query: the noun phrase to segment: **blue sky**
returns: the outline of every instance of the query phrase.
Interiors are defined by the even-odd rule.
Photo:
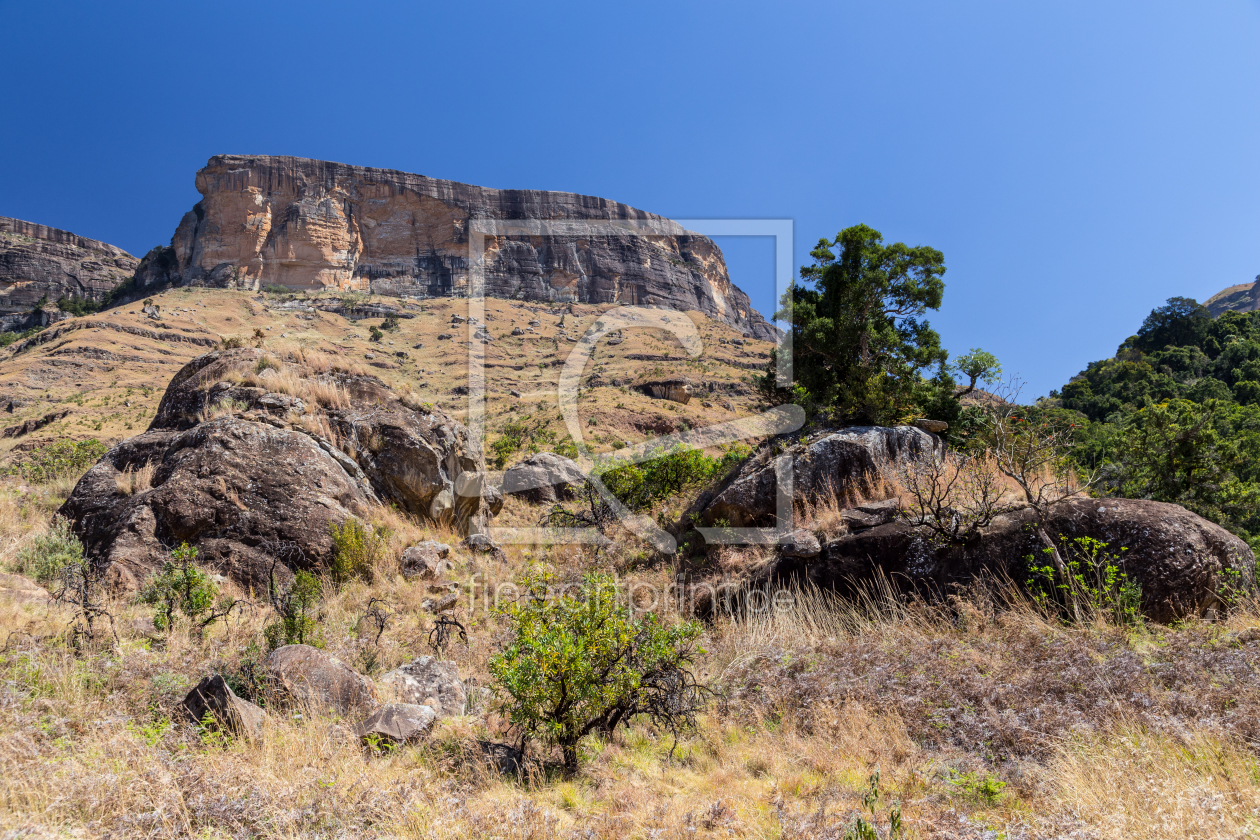
[[[561,190],[600,195],[677,218],[792,218],[796,225],[795,264],[803,263],[817,238],[862,221],[894,240],[940,248],[948,265],[945,305],[931,319],[954,354],[984,346],[1027,381],[1025,396],[1046,393],[1094,359],[1109,356],[1154,305],[1181,293],[1201,299],[1260,272],[1260,2],[848,2],[821,4],[549,3],[35,3],[0,0],[0,69],[6,81],[0,128],[0,212],[106,240],[138,254],[169,239],[180,216],[197,200],[193,172],[216,152],[290,154],[405,170],[488,186]],[[770,240],[721,241],[736,281],[767,316],[774,308]]]

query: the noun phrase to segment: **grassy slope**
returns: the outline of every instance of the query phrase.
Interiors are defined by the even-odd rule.
[[[862,612],[804,597],[797,609],[772,621],[716,624],[707,629],[702,671],[727,694],[679,744],[643,726],[586,744],[582,771],[568,780],[540,766],[524,784],[489,773],[473,757],[477,738],[508,739],[497,716],[484,710],[442,723],[429,743],[382,756],[367,755],[336,722],[271,716],[261,744],[217,742],[169,720],[177,703],[200,676],[233,668],[270,616],[262,605],[203,639],[152,634],[149,608],[114,603],[119,639],[75,653],[64,642],[69,615],[12,578],[0,579],[0,828],[22,828],[31,836],[715,837],[840,838],[878,766],[885,794],[878,820],[886,827],[889,801],[899,798],[911,837],[1235,837],[1257,832],[1260,790],[1254,747],[1260,715],[1260,622],[1251,608],[1222,623],[1128,630],[1111,627],[1063,628],[1021,605],[1001,607],[985,592],[968,593],[941,612],[876,596]],[[131,307],[81,320],[87,327],[0,361],[5,395],[44,395],[75,412],[35,438],[64,434],[117,438],[145,428],[168,377],[202,348],[94,329],[98,320],[149,326]],[[196,290],[168,292],[158,300],[164,312],[206,300],[206,307],[164,319],[168,330],[203,336],[268,334],[267,343],[334,343],[360,359],[404,348],[413,358],[373,369],[458,411],[464,362],[452,342],[437,342],[459,301],[436,301],[379,346],[367,342],[367,328],[328,314],[311,323],[269,313],[251,295]],[[402,547],[431,536],[455,545],[457,538],[379,509],[374,517],[392,529],[391,549],[372,583],[354,583],[325,599],[322,627],[329,650],[375,676],[427,651],[429,584],[402,581],[396,570]],[[456,549],[452,580],[466,597],[456,613],[470,629],[470,644],[446,650],[467,680],[486,686],[486,663],[504,629],[468,583],[510,581],[531,564],[545,563],[564,579],[595,565],[616,569],[627,581],[664,584],[670,569],[643,565],[643,552],[624,539],[603,556],[566,546],[508,546],[502,561]],[[491,301],[489,366],[491,430],[527,411],[561,429],[554,405],[555,367],[537,368],[554,347],[510,343],[511,321],[554,320],[542,307]],[[590,410],[605,441],[643,439],[637,416],[698,424],[731,416],[723,409],[665,404],[609,387],[593,389]],[[0,493],[0,566],[9,566],[70,488],[67,480]],[[665,339],[628,336],[624,345],[599,349],[606,379],[680,372],[678,363],[632,362],[624,354],[665,354]],[[372,597],[384,598],[394,615],[377,645],[361,617]],[[745,369],[712,361],[701,377],[737,381]],[[510,499],[505,520],[526,522],[539,511]],[[16,421],[48,411],[43,403],[22,407]],[[751,352],[729,347],[730,361],[757,361]],[[133,359],[100,359],[102,348]],[[735,394],[735,413],[754,409]]]

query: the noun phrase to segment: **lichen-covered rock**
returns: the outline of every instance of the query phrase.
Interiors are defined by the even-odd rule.
[[[692,234],[663,218],[606,199],[556,192],[489,189],[402,172],[290,157],[226,155],[212,157],[195,178],[202,200],[181,220],[165,260],[176,265],[159,272],[144,267],[141,277],[253,290],[265,283],[300,289],[357,289],[387,295],[436,296],[469,292],[469,233],[474,220],[629,221],[659,235],[488,235],[485,240],[485,292],[492,296],[530,300],[623,303],[705,313],[759,339],[774,340],[777,332],[752,308],[746,294],[731,283],[720,249],[707,237]]]
[[[297,644],[279,647],[268,656],[263,665],[270,689],[278,699],[300,709],[333,711],[343,715],[364,714],[375,710],[379,705],[375,688],[371,680],[350,668],[339,659],[312,646]]]
[[[640,392],[655,399],[669,400],[683,404],[687,404],[693,396],[693,388],[691,382],[685,378],[673,378],[675,379],[656,380],[643,382],[633,386]]]
[[[440,661],[431,656],[422,656],[386,674],[381,680],[385,696],[393,702],[425,705],[434,709],[440,717],[457,716],[465,714],[467,701],[464,684],[459,677],[457,664],[451,661]]]
[[[220,674],[204,679],[187,694],[180,707],[187,720],[198,725],[212,721],[212,725],[238,736],[256,739],[261,737],[265,712],[255,704],[236,695]]]
[[[518,495],[533,503],[554,503],[562,499],[571,499],[577,490],[585,483],[586,477],[574,461],[551,452],[539,452],[505,471],[501,489],[505,495]]]
[[[427,540],[404,549],[401,561],[401,569],[404,577],[431,580],[439,577],[452,567],[449,558],[450,546],[433,540]]]

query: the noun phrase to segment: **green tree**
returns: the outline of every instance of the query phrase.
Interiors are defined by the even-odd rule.
[[[792,325],[791,353],[798,390],[790,395],[775,391],[776,352],[758,386],[773,400],[800,402],[827,411],[843,421],[885,423],[901,421],[913,408],[922,371],[947,360],[938,335],[923,318],[927,311],[939,309],[943,295],[945,266],[942,252],[926,246],[911,247],[901,243],[885,244],[880,233],[863,224],[842,230],[834,240],[822,239],[811,253],[815,263],[800,270],[801,279],[785,293],[782,310],[775,315]]]
[[[991,382],[998,380],[1002,374],[1002,368],[997,358],[992,354],[979,348],[972,348],[969,352],[959,357],[952,368],[969,381],[967,386],[959,396],[971,393],[975,388],[978,381]]]
[[[708,694],[689,670],[694,656],[704,653],[694,645],[701,629],[695,622],[666,627],[652,613],[637,618],[630,607],[620,604],[612,577],[604,574],[590,574],[572,591],[558,597],[548,597],[551,579],[542,575],[525,578],[526,596],[502,610],[509,620],[511,637],[506,647],[488,664],[504,711],[520,732],[523,743],[539,735],[561,746],[566,770],[577,770],[579,742],[590,733],[609,733],[641,713],[675,734],[682,727],[692,725]]]

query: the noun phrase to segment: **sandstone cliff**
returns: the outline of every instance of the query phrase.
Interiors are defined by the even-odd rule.
[[[119,283],[130,278],[138,264],[138,260],[117,247],[61,230],[12,218],[0,217],[0,329],[22,329],[30,324],[36,306],[43,297],[52,302],[63,296],[97,301]]]
[[[747,295],[731,282],[720,250],[708,237],[689,234],[661,217],[604,199],[558,192],[489,189],[402,172],[290,157],[224,155],[213,157],[197,175],[196,186],[203,198],[182,220],[162,261],[148,259],[138,275],[142,283],[166,282],[251,289],[274,284],[296,289],[369,291],[388,295],[428,297],[469,293],[469,224],[471,220],[615,220],[650,225],[660,236],[488,236],[485,243],[485,293],[495,297],[564,302],[623,303],[704,312],[756,338],[774,340],[776,331],[751,306]]]

